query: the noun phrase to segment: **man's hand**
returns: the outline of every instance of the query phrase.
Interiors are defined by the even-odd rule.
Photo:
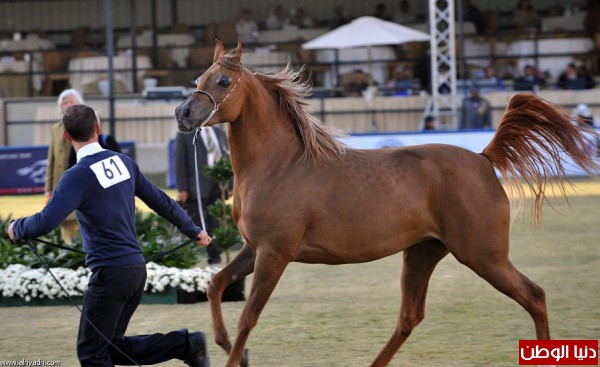
[[[203,230],[198,234],[197,239],[198,244],[202,245],[203,246],[207,246],[211,243],[212,239],[208,234],[206,231]]]
[[[15,243],[17,242],[17,239],[14,233],[13,226],[14,228],[14,221],[12,221],[9,225],[8,230],[8,234],[10,239]]]
[[[189,198],[189,194],[188,191],[178,191],[178,201],[181,203],[185,203],[187,202]]]

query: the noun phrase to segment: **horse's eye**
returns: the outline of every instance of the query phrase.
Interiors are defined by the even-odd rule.
[[[229,80],[231,79],[227,78],[223,77],[218,80],[217,85],[221,87],[225,87],[225,88],[229,86],[231,81]]]
[[[200,77],[199,77],[194,80],[194,84],[198,85],[197,84],[199,83],[200,79]]]

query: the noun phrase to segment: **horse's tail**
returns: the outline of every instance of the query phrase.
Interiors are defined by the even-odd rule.
[[[566,153],[574,163],[591,175],[597,175],[600,169],[594,158],[590,146],[590,134],[584,134],[585,129],[577,125],[568,114],[558,106],[532,94],[517,94],[511,98],[497,130],[492,140],[481,154],[489,159],[505,180],[510,191],[518,193],[519,203],[523,203],[525,195],[523,187],[517,177],[521,176],[536,199],[531,211],[535,221],[542,222],[542,203],[546,201],[545,188],[550,177],[556,177],[558,189],[563,197],[567,199],[565,185],[572,185],[566,174],[562,153]]]

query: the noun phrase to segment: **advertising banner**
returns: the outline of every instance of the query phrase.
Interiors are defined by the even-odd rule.
[[[28,194],[43,193],[45,182],[45,176],[47,161],[48,146],[23,146],[21,147],[0,147],[0,195]],[[122,153],[128,155],[135,160],[135,142],[131,141],[119,142]]]

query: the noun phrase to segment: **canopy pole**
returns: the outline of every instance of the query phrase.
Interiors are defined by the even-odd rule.
[[[368,45],[367,48],[368,71],[369,75],[368,81],[370,87],[374,85],[373,76],[372,53],[372,49],[371,45]]]
[[[106,16],[106,43],[107,47],[108,69],[109,93],[109,127],[110,135],[116,138],[115,117],[115,105],[114,70],[113,60],[114,52],[113,21],[112,23],[112,0],[105,0]]]

